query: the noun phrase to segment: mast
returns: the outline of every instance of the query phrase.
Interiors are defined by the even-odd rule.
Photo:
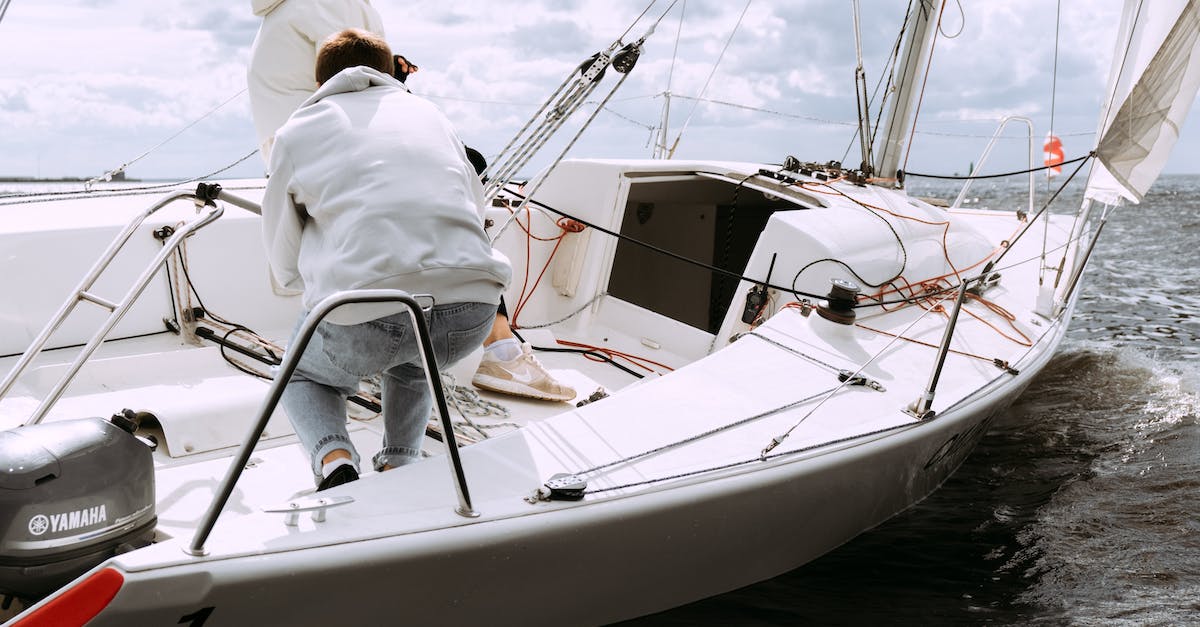
[[[943,0],[912,0],[907,37],[895,70],[896,74],[893,78],[894,92],[888,113],[883,122],[879,147],[875,152],[874,172],[879,176],[892,177],[896,175],[904,152],[905,140],[913,122],[914,109],[920,94],[919,81],[924,72],[937,28],[936,23]]]

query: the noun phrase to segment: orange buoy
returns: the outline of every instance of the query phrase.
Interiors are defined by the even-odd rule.
[[[1061,141],[1059,138],[1051,133],[1047,133],[1043,149],[1044,153],[1044,165],[1048,167],[1047,172],[1048,178],[1052,178],[1061,173],[1061,165],[1064,160],[1064,153]]]

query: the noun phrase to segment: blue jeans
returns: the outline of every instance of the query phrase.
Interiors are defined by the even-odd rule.
[[[281,402],[302,444],[311,457],[315,480],[319,483],[323,456],[338,448],[348,450],[357,468],[360,460],[347,431],[346,399],[356,393],[361,379],[382,374],[382,410],[385,432],[382,449],[373,458],[374,469],[411,463],[420,457],[422,439],[432,410],[433,400],[421,363],[418,341],[408,313],[403,312],[356,325],[339,325],[321,322],[282,395]],[[437,305],[425,314],[438,369],[451,365],[477,349],[491,330],[497,307],[491,304],[470,302]],[[293,333],[293,341],[303,320],[302,316]]]

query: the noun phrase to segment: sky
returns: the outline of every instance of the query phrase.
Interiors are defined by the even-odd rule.
[[[422,68],[408,80],[413,91],[435,102],[452,120],[464,141],[492,159],[579,64],[629,31],[626,43],[654,28],[635,67],[568,154],[580,157],[651,157],[668,101],[667,142],[679,139],[674,158],[714,158],[779,163],[789,154],[805,161],[860,162],[856,131],[854,14],[847,0],[677,0],[659,0],[635,23],[651,0],[375,0],[391,46]],[[256,147],[245,86],[246,63],[259,22],[248,1],[126,0],[13,1],[0,24],[0,176],[92,177],[126,164],[129,177],[152,179],[191,178],[220,170],[248,156]],[[905,170],[933,174],[967,173],[1006,114],[1033,120],[1035,159],[1040,166],[1042,142],[1052,123],[1069,160],[1091,149],[1120,16],[1119,0],[1062,1],[1060,22],[1056,24],[1056,3],[1049,0],[948,1]],[[874,92],[899,31],[904,5],[900,0],[861,0],[863,63],[869,90]],[[1025,168],[1029,158],[1028,130],[1014,124],[998,142],[982,173]],[[560,135],[530,164],[533,169],[549,162],[618,80],[611,71]],[[1200,173],[1200,115],[1193,115],[1165,172]],[[223,172],[222,177],[262,176],[263,160],[255,154]]]

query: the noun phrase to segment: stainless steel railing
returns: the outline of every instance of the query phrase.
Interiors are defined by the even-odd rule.
[[[1028,118],[1020,116],[1007,116],[1002,119],[992,137],[982,153],[974,169],[976,171],[981,170],[996,142],[1010,122],[1020,122],[1027,126],[1027,136],[1029,156],[1028,167],[1028,206],[1026,213],[1032,214],[1035,196],[1035,173],[1032,171],[1034,167],[1034,130],[1032,121]],[[966,196],[973,182],[973,179],[967,179],[955,200],[950,208],[959,208]]]
[[[398,302],[406,306],[418,338],[422,365],[441,420],[444,441],[453,473],[459,504],[455,512],[466,517],[475,517],[479,515],[472,507],[468,488],[446,400],[427,327],[420,304],[406,291],[390,289],[374,289],[337,292],[323,299],[306,317],[285,354],[251,429],[246,436],[218,489],[217,495],[201,522],[191,543],[184,551],[191,555],[202,556],[207,553],[204,545],[233,490],[286,386],[321,320],[338,307],[352,303]]]
[[[77,357],[24,424],[30,425],[39,423],[62,395],[83,365],[130,309],[166,260],[190,234],[214,221],[223,214],[223,208],[210,199],[189,191],[176,191],[167,195],[131,220],[117,236],[52,318],[32,342],[0,384],[0,398],[4,397],[31,362],[41,353],[52,334],[59,328],[80,302],[88,302],[108,310],[111,314],[86,344]],[[196,203],[197,211],[208,209],[200,218],[192,220],[177,228],[148,266],[134,282],[120,302],[110,301],[91,292],[96,282],[136,231],[148,217],[167,205],[179,199],[191,199]]]

